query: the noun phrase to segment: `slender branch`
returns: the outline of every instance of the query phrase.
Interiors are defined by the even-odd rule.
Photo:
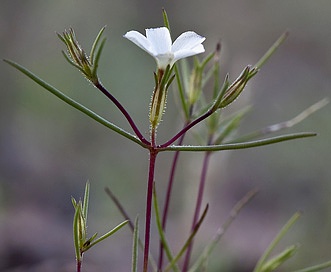
[[[193,230],[198,220],[201,208],[204,191],[209,163],[210,159],[211,152],[206,152],[204,157],[201,174],[200,178],[200,182],[199,186],[194,215],[191,228],[191,232]],[[193,238],[187,250],[186,255],[184,260],[183,271],[184,272],[188,270],[190,259],[193,247]],[[212,136],[210,136],[208,143],[209,144],[210,144],[212,140]]]
[[[105,190],[107,194],[111,199],[114,203],[124,218],[125,219],[127,220],[130,228],[133,234],[134,234],[135,230],[135,227],[133,221],[130,217],[126,211],[124,207],[119,200],[115,195],[110,189],[109,187],[106,187]],[[155,272],[157,269],[156,263],[152,256],[149,256],[149,263],[153,268]],[[144,247],[142,240],[139,238],[138,237],[138,242],[139,246],[143,251]]]
[[[190,234],[188,238],[179,252],[167,266],[164,271],[166,272],[170,270],[171,266],[172,268],[174,264],[178,262],[178,261],[184,253],[191,242],[197,233],[201,226],[207,214],[209,208],[209,204],[207,204],[200,218],[194,228]]]
[[[105,191],[107,194],[111,199],[114,203],[126,221],[127,219],[128,221],[129,226],[133,233],[134,229],[134,224],[132,220],[129,216],[127,212],[126,211],[123,206],[118,199],[110,189],[111,188],[107,187],[106,186]]]
[[[131,127],[137,136],[141,141],[143,143],[147,145],[149,145],[149,141],[145,139],[145,138],[142,134],[138,128],[130,115],[127,111],[117,99],[99,82],[98,81],[95,85],[96,89],[97,88],[110,99],[121,112],[127,120],[129,123]]]
[[[256,189],[252,189],[254,190],[249,191],[242,199],[237,202],[230,212],[228,217],[222,226],[218,229],[211,242],[204,250],[203,252],[190,269],[189,272],[195,272],[208,257],[211,253],[217,244],[223,236],[232,223],[237,217],[240,212],[257,193],[259,191]]]
[[[168,150],[167,148],[172,144],[185,133],[194,126],[210,116],[212,114],[216,111],[213,110],[211,109],[190,123],[181,130],[173,137],[169,140],[163,144],[157,146],[161,151]],[[169,150],[171,150],[170,148]]]
[[[178,158],[179,160],[180,151],[176,151],[174,155],[170,173],[166,195],[162,219],[162,226],[163,232],[165,232],[168,215],[168,213],[170,202],[173,184],[174,182],[175,173],[177,168]],[[160,240],[159,258],[158,267],[160,271],[162,269],[164,252],[163,251],[163,245],[161,241]],[[185,133],[183,134],[182,134],[178,142],[178,145],[181,146],[183,142],[185,137]]]

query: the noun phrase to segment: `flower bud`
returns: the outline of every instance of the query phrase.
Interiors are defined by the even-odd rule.
[[[247,66],[243,71],[239,77],[229,86],[225,92],[219,105],[219,108],[223,108],[232,103],[241,93],[244,89],[249,79],[257,73],[259,71],[255,68],[252,68],[252,70],[250,66]]]
[[[98,81],[98,77],[96,76],[99,58],[105,41],[105,39],[102,41],[97,51],[96,55],[94,55],[97,46],[100,40],[100,38],[105,28],[102,28],[99,33],[93,44],[91,51],[90,56],[88,56],[78,42],[76,38],[74,30],[71,27],[69,30],[65,30],[62,35],[58,34],[58,36],[61,40],[66,45],[68,52],[69,57],[64,53],[63,53],[67,61],[82,72],[88,80],[92,81],[95,85]]]
[[[149,116],[151,125],[153,129],[155,129],[161,121],[166,106],[167,94],[168,89],[174,78],[174,76],[170,76],[171,74],[172,69],[170,69],[170,65],[168,65],[165,71],[159,69],[157,74],[153,74],[155,75],[155,86],[150,107],[150,112]]]

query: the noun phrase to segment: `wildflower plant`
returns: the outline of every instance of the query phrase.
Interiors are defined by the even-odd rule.
[[[229,217],[217,231],[211,241],[194,261],[191,257],[195,238],[208,212],[208,205],[202,208],[202,203],[209,163],[212,154],[224,150],[233,150],[257,147],[292,140],[316,136],[315,132],[304,132],[271,136],[269,134],[294,126],[327,103],[326,99],[316,103],[291,120],[272,125],[242,136],[236,136],[235,132],[248,112],[247,108],[242,109],[230,116],[223,117],[223,110],[238,98],[252,78],[256,75],[263,65],[288,36],[287,32],[282,35],[255,65],[247,65],[236,79],[232,80],[228,74],[222,82],[219,73],[219,65],[221,45],[217,44],[215,50],[203,58],[195,56],[205,52],[203,43],[206,38],[192,31],[183,32],[173,43],[167,13],[163,11],[164,27],[146,29],[146,36],[134,30],[126,33],[124,37],[132,42],[152,56],[156,62],[156,69],[154,73],[154,87],[149,110],[149,123],[150,127],[149,138],[145,137],[128,111],[101,82],[98,73],[99,63],[105,40],[102,36],[105,28],[102,28],[96,38],[88,56],[78,42],[73,28],[57,35],[66,47],[68,53],[62,52],[66,60],[77,69],[116,106],[126,119],[133,132],[126,131],[72,99],[22,66],[9,60],[4,60],[41,86],[68,104],[105,126],[145,149],[149,152],[149,167],[146,191],[145,222],[143,239],[140,239],[138,216],[133,223],[132,216],[127,213],[124,205],[108,187],[106,191],[126,220],[100,238],[95,234],[88,238],[87,229],[87,221],[89,190],[90,184],[86,184],[85,193],[83,201],[72,200],[74,208],[73,233],[77,267],[77,272],[81,271],[83,254],[96,244],[102,241],[127,224],[133,233],[132,262],[132,271],[138,271],[139,250],[143,250],[141,271],[184,271],[182,272],[207,271],[207,262],[212,251],[243,207],[253,198],[257,191],[253,190],[249,192],[234,206]],[[166,230],[174,180],[180,152],[203,152],[204,156],[197,197],[191,227],[188,231],[186,239],[178,252],[173,252],[167,238]],[[159,143],[157,137],[157,129],[165,112],[169,88],[173,88],[179,97],[182,115],[184,116],[183,127],[165,142]],[[274,271],[297,252],[299,246],[291,245],[275,256],[271,256],[271,252],[300,216],[297,212],[283,228],[257,263],[254,272]],[[158,154],[164,152],[174,152],[166,192],[157,192],[157,183],[155,169]],[[184,145],[184,138],[191,129],[202,122],[206,123],[206,131],[201,133],[200,145]],[[160,241],[158,256],[150,252],[151,226],[153,208]],[[331,266],[331,261],[297,271],[318,271]],[[178,60],[194,56],[192,68],[185,62],[179,67]],[[208,101],[204,94],[205,87],[212,85],[212,99]],[[164,207],[160,209],[158,200],[161,193],[165,200]]]

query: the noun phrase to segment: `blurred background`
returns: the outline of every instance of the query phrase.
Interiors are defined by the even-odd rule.
[[[148,135],[148,108],[153,87],[154,59],[121,36],[131,29],[144,32],[144,28],[163,26],[161,10],[164,6],[168,13],[174,38],[186,30],[193,30],[207,38],[204,44],[208,54],[214,49],[218,41],[222,42],[221,64],[222,78],[229,71],[231,80],[236,78],[246,64],[254,64],[286,29],[290,31],[290,37],[252,81],[245,92],[227,111],[237,110],[247,105],[254,107],[239,130],[244,133],[272,124],[290,119],[309,106],[329,95],[331,82],[331,4],[330,0],[272,1],[250,0],[193,0],[146,1],[120,0],[106,1],[64,0],[52,1],[30,0],[0,0],[0,55],[23,65],[65,93],[121,127],[129,129],[127,123],[112,104],[63,59],[61,51],[65,48],[55,34],[69,27],[73,27],[82,46],[88,51],[99,29],[107,24],[105,35],[107,39],[99,70],[101,80],[131,113],[140,128]],[[71,233],[73,213],[71,197],[82,198],[86,180],[91,181],[91,197],[89,219],[89,232],[102,234],[124,220],[103,189],[108,186],[124,204],[132,219],[139,213],[142,232],[143,225],[148,158],[147,152],[68,106],[2,61],[0,65],[1,92],[0,107],[0,271],[74,271],[74,252]],[[331,244],[331,178],[330,159],[331,107],[328,105],[288,132],[311,131],[319,132],[317,137],[253,149],[213,154],[204,201],[210,203],[210,209],[196,242],[195,255],[199,253],[226,219],[231,208],[249,189],[258,188],[259,193],[237,218],[213,254],[209,265],[210,271],[250,272],[258,258],[281,227],[297,211],[303,211],[301,219],[287,235],[278,250],[294,243],[301,243],[300,252],[279,271],[288,271],[330,260]],[[180,248],[190,226],[203,155],[189,153],[181,155],[179,170],[177,174],[168,232],[174,251]],[[94,248],[84,256],[85,271],[130,271],[131,259],[131,233],[127,227]],[[182,126],[182,119],[176,108],[176,96],[172,90],[168,98],[167,112],[159,129],[159,142],[170,137]],[[162,204],[172,154],[161,154],[158,161],[156,182]],[[153,239],[152,252],[157,253],[157,239]]]

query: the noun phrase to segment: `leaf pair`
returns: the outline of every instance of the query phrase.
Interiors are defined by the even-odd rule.
[[[101,236],[97,238],[97,233],[93,234],[90,238],[87,238],[87,222],[89,199],[90,185],[87,181],[85,188],[84,198],[83,201],[79,200],[78,203],[72,196],[72,203],[74,207],[75,211],[73,223],[73,235],[75,251],[77,264],[81,264],[83,255],[83,253],[95,245],[109,237],[120,229],[128,223],[128,220],[124,221],[108,232]]]

